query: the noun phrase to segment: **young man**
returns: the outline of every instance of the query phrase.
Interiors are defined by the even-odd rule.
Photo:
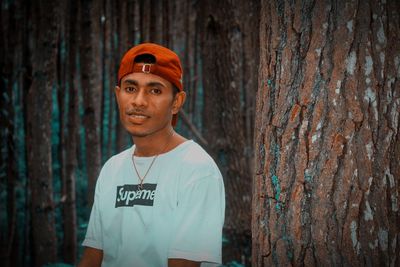
[[[173,127],[176,123],[177,114],[184,103],[186,96],[182,86],[182,69],[178,55],[166,48],[152,43],[144,43],[130,49],[122,59],[118,75],[118,85],[115,90],[122,124],[131,135],[135,145],[108,160],[103,167],[97,181],[94,201],[86,236],[83,244],[86,248],[79,266],[130,266],[196,266],[221,263],[222,226],[224,221],[225,201],[223,180],[218,168],[209,155],[194,141],[186,139],[174,131]]]

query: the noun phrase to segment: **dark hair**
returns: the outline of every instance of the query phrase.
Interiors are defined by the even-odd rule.
[[[154,64],[156,63],[156,59],[153,55],[149,54],[143,54],[136,56],[134,60],[135,63],[143,63]],[[174,99],[175,97],[180,90],[179,90],[177,86],[171,83],[172,84],[173,94]]]
[[[174,99],[178,92],[179,94],[180,90],[177,88],[178,87],[173,84],[172,85],[173,89],[173,98],[174,96]]]
[[[156,59],[153,55],[149,54],[143,54],[136,56],[134,60],[135,63],[145,63],[154,64],[156,63]]]

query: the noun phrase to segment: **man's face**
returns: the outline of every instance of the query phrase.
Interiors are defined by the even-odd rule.
[[[167,130],[171,127],[172,115],[178,113],[180,106],[177,96],[174,100],[172,83],[154,74],[138,73],[132,73],[125,76],[121,81],[121,87],[116,87],[116,96],[119,108],[120,116],[121,121],[127,131],[133,136],[142,137],[154,134],[160,131]]]

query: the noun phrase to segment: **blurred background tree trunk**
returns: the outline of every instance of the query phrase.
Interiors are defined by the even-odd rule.
[[[19,253],[18,248],[20,244],[18,227],[23,227],[17,219],[17,197],[18,167],[17,156],[14,119],[15,115],[14,102],[17,97],[15,88],[21,88],[17,78],[19,74],[18,68],[21,63],[22,53],[22,32],[17,29],[17,25],[23,24],[23,19],[12,15],[16,13],[20,15],[23,11],[22,7],[12,6],[8,10],[2,9],[0,14],[0,19],[2,26],[0,30],[1,42],[5,49],[0,53],[1,79],[0,84],[1,88],[0,105],[4,110],[0,114],[0,128],[4,130],[0,132],[1,153],[0,154],[0,177],[1,181],[5,181],[6,186],[2,187],[2,192],[7,193],[7,201],[0,204],[7,212],[7,219],[0,222],[2,230],[0,234],[0,260],[6,267],[17,265],[19,260]]]
[[[62,248],[63,262],[73,264],[76,262],[77,250],[77,227],[76,204],[76,191],[75,186],[76,182],[77,158],[78,118],[79,113],[78,90],[76,74],[77,45],[77,40],[79,36],[79,17],[72,16],[72,14],[79,14],[78,4],[73,1],[64,1],[63,10],[69,11],[64,14],[64,20],[61,35],[61,42],[62,46],[59,53],[60,67],[63,71],[61,75],[59,90],[59,98],[63,99],[59,102],[61,122],[60,125],[60,135],[61,143],[60,147],[61,175],[61,196],[63,223],[63,237]],[[69,57],[65,57],[68,53]]]
[[[53,192],[53,179],[51,145],[51,133],[53,89],[56,85],[56,69],[58,30],[59,19],[60,11],[56,3],[52,1],[45,2],[37,1],[33,1],[31,6],[32,22],[32,30],[31,34],[32,48],[31,52],[32,56],[32,83],[29,89],[26,102],[27,106],[27,142],[28,168],[30,183],[31,205],[31,217],[33,245],[33,266],[42,266],[47,263],[56,262],[57,258],[57,246],[54,211]]]
[[[256,163],[253,191],[253,266],[400,266],[400,216],[399,212],[400,148],[399,114],[400,110],[400,47],[399,2],[394,0],[384,1],[338,1],[334,2],[314,1],[263,1],[261,11],[260,40],[261,45],[259,88],[257,95],[255,151]]]
[[[102,95],[102,75],[101,53],[100,38],[101,28],[100,24],[102,19],[102,2],[94,0],[88,0],[81,3],[80,16],[81,27],[80,30],[81,34],[80,39],[81,78],[83,93],[84,112],[83,123],[85,130],[85,136],[86,164],[88,180],[88,190],[87,199],[89,206],[93,205],[94,191],[96,180],[101,168],[101,153],[100,130],[100,126]]]
[[[246,32],[249,28],[249,24],[258,29],[258,3],[254,1],[203,1],[201,16],[203,20],[201,24],[202,40],[201,40],[204,94],[203,130],[205,139],[209,141],[208,150],[216,160],[221,168],[224,177],[227,199],[225,233],[229,246],[223,250],[224,261],[235,259],[240,259],[242,264],[249,264],[251,237],[250,229],[251,225],[251,193],[252,159],[251,146],[253,137],[252,132],[247,130],[246,126],[252,129],[253,121],[251,111],[255,104],[253,103],[257,78],[257,63],[258,53],[257,49],[258,35]],[[246,23],[242,22],[244,17],[249,18]]]

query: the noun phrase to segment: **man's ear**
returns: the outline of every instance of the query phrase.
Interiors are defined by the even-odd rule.
[[[115,91],[114,91],[116,95],[116,97],[121,89],[117,84],[115,87]]]
[[[186,93],[183,91],[176,93],[175,98],[173,103],[172,112],[173,114],[177,114],[182,107],[186,99]]]
[[[116,97],[117,102],[119,105],[119,94],[121,90],[121,88],[117,85],[116,84],[114,92]]]

